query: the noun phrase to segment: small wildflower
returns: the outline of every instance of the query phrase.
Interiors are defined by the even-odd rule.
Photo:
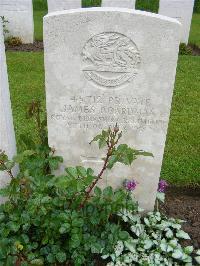
[[[134,180],[125,180],[124,185],[124,186],[127,191],[131,191],[135,190],[136,186],[137,186],[137,182]]]
[[[164,180],[160,180],[158,186],[158,192],[163,193],[165,192],[167,187],[168,187],[168,183]]]

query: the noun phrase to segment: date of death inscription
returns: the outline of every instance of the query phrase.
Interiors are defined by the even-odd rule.
[[[82,129],[86,130],[93,129],[104,129],[117,123],[124,132],[130,129],[142,131],[148,128],[159,130],[165,130],[167,127],[167,118],[166,114],[154,107],[151,101],[151,99],[147,98],[128,96],[119,97],[119,96],[90,96],[74,96],[65,101],[65,103],[59,104],[57,108],[55,105],[55,111],[51,113],[49,118],[52,122],[56,122],[63,125],[63,127],[73,129]]]

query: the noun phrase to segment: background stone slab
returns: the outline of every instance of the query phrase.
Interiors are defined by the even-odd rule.
[[[159,14],[171,17],[176,19],[180,21],[182,25],[182,31],[181,42],[186,43],[187,45],[188,42],[190,30],[191,23],[193,11],[194,4],[194,0],[160,0],[159,9]]]
[[[21,38],[22,42],[25,43],[33,43],[34,37],[34,32],[33,13],[32,0],[0,0],[0,16],[4,16],[6,20],[10,21],[6,25],[6,27],[9,31],[8,36],[18,37]]]
[[[82,4],[81,0],[47,0],[48,4],[48,12],[52,12],[66,10],[70,9],[81,8]]]
[[[114,7],[129,8],[135,8],[135,4],[136,0],[102,0],[102,7]]]
[[[2,28],[2,24],[0,22],[0,150],[5,151],[8,156],[12,159],[12,158],[16,153],[16,148],[15,135],[14,131],[12,113],[11,106],[9,89],[8,82],[7,69],[5,53],[4,40]],[[9,180],[9,176],[6,173],[0,172],[0,187],[2,187],[7,184]]]

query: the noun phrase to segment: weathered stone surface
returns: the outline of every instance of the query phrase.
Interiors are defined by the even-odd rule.
[[[48,0],[48,12],[52,12],[65,10],[72,9],[81,8],[82,4],[82,1],[80,0]]]
[[[13,125],[12,113],[11,109],[10,96],[8,84],[7,70],[5,52],[4,41],[2,29],[2,25],[0,22],[0,150],[5,151],[7,155],[11,158],[16,154],[16,147],[14,130]],[[6,173],[0,172],[0,187],[3,187],[9,181],[9,177]]]
[[[182,42],[187,44],[188,42],[190,30],[192,15],[193,14],[194,0],[160,0],[159,10],[159,14],[171,17],[176,19],[180,21],[182,25],[182,29],[181,42]]]
[[[114,7],[129,8],[135,8],[135,4],[136,0],[102,0],[102,7]]]
[[[154,158],[141,157],[130,167],[119,165],[112,172],[108,172],[101,185],[111,185],[115,188],[120,186],[124,178],[135,179],[139,182],[135,194],[141,206],[148,210],[152,209],[154,205],[157,187],[162,163],[175,78],[181,27],[179,22],[173,19],[145,12],[116,8],[89,8],[83,9],[59,12],[47,15],[44,19],[44,36],[47,104],[49,144],[57,149],[57,154],[63,155],[65,162],[65,166],[81,165],[94,167],[97,171],[101,168],[104,151],[99,151],[96,145],[89,145],[90,140],[103,129],[113,125],[117,122],[123,131],[122,143],[126,143],[135,148],[149,151],[154,154]]]
[[[6,25],[6,27],[9,31],[8,36],[18,37],[21,38],[22,42],[25,43],[33,43],[34,36],[34,32],[33,13],[32,0],[0,0],[0,16],[4,16],[6,20],[10,21]]]

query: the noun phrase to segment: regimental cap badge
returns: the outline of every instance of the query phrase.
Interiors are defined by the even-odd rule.
[[[113,88],[119,87],[129,81],[136,76],[141,60],[140,54],[136,45],[133,41],[124,35],[119,33],[111,32],[105,32],[94,36],[88,40],[83,49],[82,55],[83,63],[83,71],[86,78],[96,84],[102,87]]]

